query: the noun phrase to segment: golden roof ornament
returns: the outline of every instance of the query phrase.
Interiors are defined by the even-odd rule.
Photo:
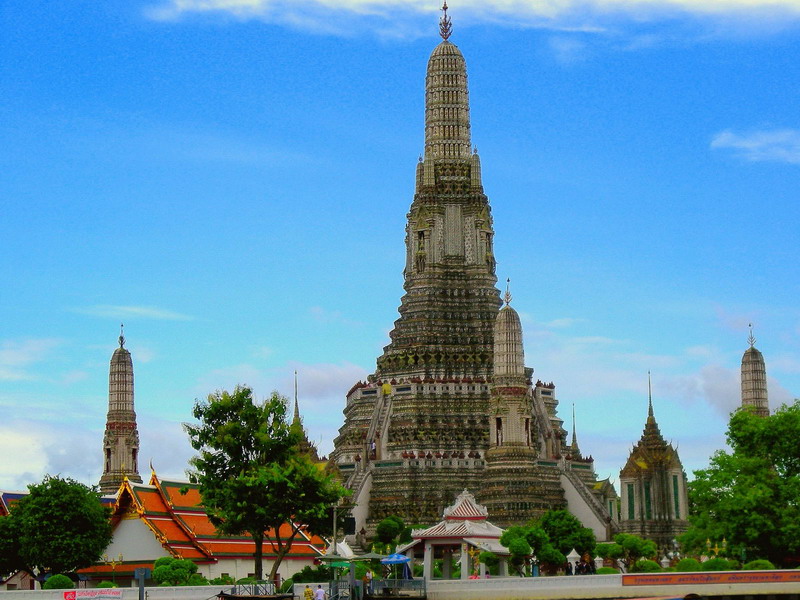
[[[756,340],[753,333],[753,326],[750,322],[749,327],[750,331],[748,339],[749,344],[751,348],[753,348],[755,344]]]
[[[440,34],[443,40],[447,41],[451,35],[452,29],[451,19],[448,17],[447,12],[448,8],[445,0],[442,6],[442,15],[440,18],[440,25],[439,23]]]
[[[507,288],[503,298],[506,305],[509,306],[512,299],[512,296],[510,292],[510,278],[507,278]]]

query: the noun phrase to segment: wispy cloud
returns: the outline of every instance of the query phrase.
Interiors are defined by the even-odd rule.
[[[733,151],[736,156],[749,162],[778,162],[794,164],[800,164],[800,130],[790,129],[775,129],[771,130],[757,130],[744,133],[737,133],[730,130],[726,130],[716,134],[711,141],[711,148],[729,150]]]
[[[50,338],[41,339],[9,340],[0,342],[0,381],[16,381],[33,379],[34,375],[29,372],[27,368],[34,364],[45,360],[53,349],[62,344],[61,340]]]
[[[609,19],[626,19],[632,22],[667,21],[680,16],[725,19],[733,18],[769,21],[785,25],[787,21],[800,18],[800,0],[553,0],[546,2],[534,0],[459,0],[456,10],[463,23],[505,21],[516,26],[546,27],[566,31],[602,31]],[[439,3],[428,0],[165,0],[149,9],[150,18],[161,20],[174,20],[191,13],[225,14],[238,19],[257,19],[304,29],[330,33],[341,33],[359,22],[380,35],[397,34],[404,22],[409,25],[416,16],[424,15],[427,19],[439,9]]]
[[[157,307],[147,306],[103,305],[95,305],[93,306],[73,309],[74,312],[102,318],[112,318],[120,320],[139,319],[181,321],[193,320],[192,316]]]

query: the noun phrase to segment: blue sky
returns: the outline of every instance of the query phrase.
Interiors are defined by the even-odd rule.
[[[437,43],[438,3],[425,0],[171,0],[50,3],[6,0],[0,14],[0,488],[21,489],[50,471],[94,484],[99,478],[110,359],[122,321],[135,366],[143,474],[150,457],[160,474],[182,476],[191,451],[181,428],[196,397],[246,382],[262,397],[274,389],[291,396],[293,371],[298,370],[301,408],[311,438],[327,453],[342,419],[345,392],[372,369],[391,328],[402,291],[404,218],[412,199],[415,164],[423,146],[423,97],[426,60]],[[499,278],[511,277],[514,305],[523,317],[527,362],[541,379],[555,382],[565,420],[575,403],[581,448],[595,457],[599,474],[616,477],[645,423],[649,369],[656,415],[664,436],[676,443],[688,473],[703,466],[723,441],[728,414],[739,402],[738,371],[750,321],[766,358],[772,407],[800,396],[800,277],[797,260],[800,243],[800,0],[704,0],[575,1],[452,0],[453,38],[468,60],[474,142],[481,155],[485,188],[493,207]]]

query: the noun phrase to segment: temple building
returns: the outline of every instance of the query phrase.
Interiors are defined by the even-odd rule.
[[[482,183],[480,158],[472,146],[466,64],[460,49],[450,42],[451,24],[445,4],[440,22],[441,42],[429,57],[425,86],[425,149],[416,167],[415,194],[406,219],[404,289],[396,322],[373,374],[350,389],[332,457],[352,491],[357,528],[372,531],[377,521],[394,514],[414,523],[434,523],[463,489],[475,490],[478,501],[486,504],[491,520],[502,526],[526,521],[552,508],[568,507],[603,539],[616,527],[607,501],[616,497],[611,486],[598,485],[591,460],[570,454],[553,383],[532,382],[533,369],[524,365],[521,325],[508,297],[504,309],[498,292],[491,208]]]
[[[110,361],[109,382],[109,405],[103,445],[103,473],[99,482],[100,491],[107,494],[116,493],[125,478],[135,482],[142,482],[138,469],[139,438],[134,407],[134,379],[131,353],[124,347],[125,339],[122,331],[119,337],[119,346],[114,352]]]
[[[766,417],[770,414],[768,402],[767,382],[765,362],[762,354],[756,347],[751,325],[750,335],[748,339],[749,347],[743,354],[741,365],[741,408],[747,407],[757,415]]]
[[[620,474],[621,499],[620,524],[622,532],[634,534],[656,541],[662,551],[672,551],[675,538],[688,529],[688,498],[687,479],[676,449],[663,438],[655,418],[650,394],[646,424],[641,438],[631,451],[628,459]]]

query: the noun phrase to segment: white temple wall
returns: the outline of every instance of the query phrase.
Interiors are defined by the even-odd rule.
[[[606,523],[598,517],[589,505],[588,505],[574,485],[572,481],[563,474],[561,474],[560,479],[569,512],[579,519],[583,526],[590,528],[594,533],[597,542],[604,542],[608,541]]]

